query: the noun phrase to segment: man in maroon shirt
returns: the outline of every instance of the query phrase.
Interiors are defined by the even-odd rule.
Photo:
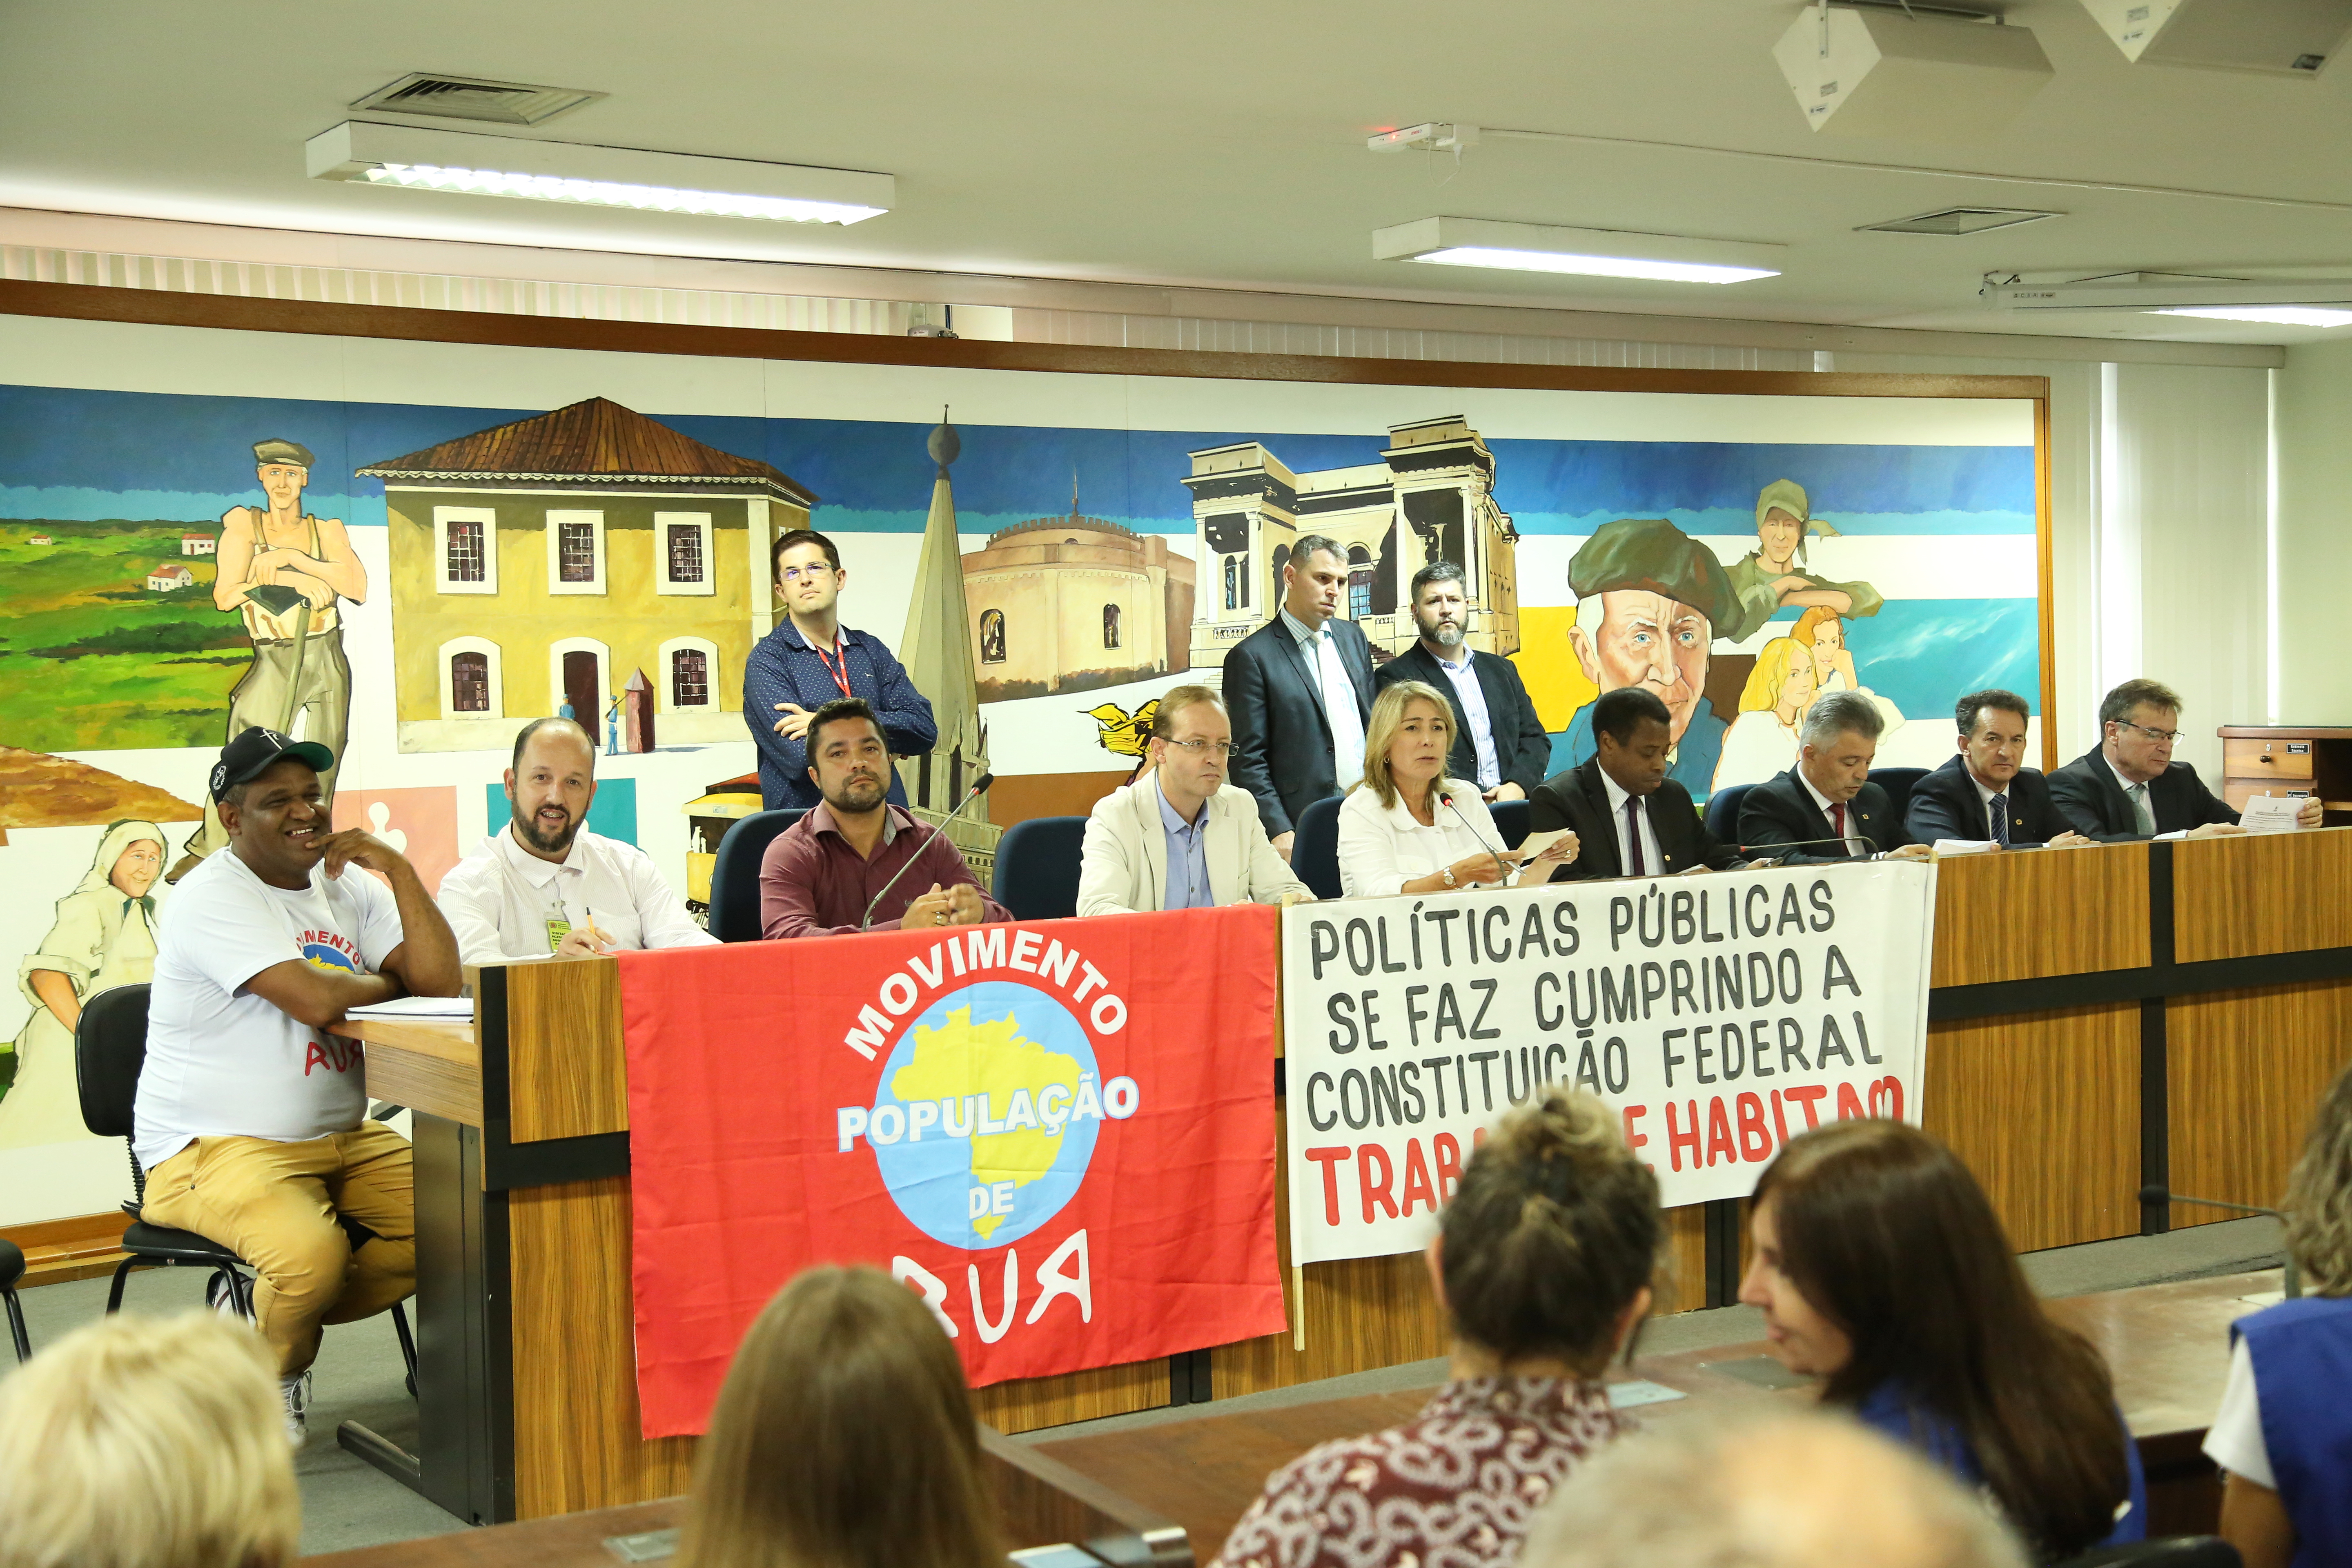
[[[761,908],[763,936],[769,940],[841,934],[895,925],[908,930],[1009,920],[1011,913],[982,891],[949,838],[886,800],[892,766],[880,724],[865,700],[852,698],[827,702],[812,716],[805,736],[812,763],[808,771],[824,800],[770,844],[761,864]]]

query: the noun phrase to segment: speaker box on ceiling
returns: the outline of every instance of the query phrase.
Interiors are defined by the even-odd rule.
[[[2132,62],[2251,71],[2306,79],[2316,75],[2352,31],[2352,0],[2082,0],[2086,9]]]
[[[1774,47],[1774,57],[1815,132],[1953,142],[1976,139],[2007,126],[2051,78],[2054,70],[2031,31],[2021,27],[1891,10],[1808,7]]]

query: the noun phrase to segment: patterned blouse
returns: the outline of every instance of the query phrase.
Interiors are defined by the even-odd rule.
[[[1514,1560],[1529,1523],[1550,1492],[1581,1459],[1636,1425],[1612,1409],[1602,1384],[1549,1378],[1492,1377],[1447,1384],[1411,1422],[1367,1436],[1323,1444],[1276,1472],[1223,1545],[1216,1568],[1485,1568]]]

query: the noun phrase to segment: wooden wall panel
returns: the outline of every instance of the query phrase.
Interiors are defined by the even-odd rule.
[[[2150,961],[2147,845],[2129,844],[2049,852],[1980,855],[1943,860],[1938,866],[1932,986],[1968,985],[2146,966]]]
[[[1000,776],[988,794],[988,820],[1002,826],[1035,818],[1060,816],[1087,816],[1098,800],[1126,784],[1130,771],[1125,768],[1111,772]]]
[[[689,1487],[693,1438],[643,1439],[635,1376],[631,1258],[631,1205],[625,1177],[516,1190],[509,1198],[517,1517],[526,1519],[677,1495]]]
[[[513,1086],[509,1137],[516,1143],[626,1130],[628,1123],[625,1059],[623,1050],[617,963],[609,959],[594,958],[554,963],[517,963],[507,967],[509,1082]]]
[[[978,1417],[1007,1434],[1158,1407],[1171,1403],[1170,1362],[1161,1358],[1060,1376],[1017,1380],[974,1390],[971,1396]]]
[[[2352,1058],[2352,980],[2173,998],[2167,1004],[2170,1184],[2177,1193],[2266,1206],[2277,1206],[2320,1095]],[[2224,1211],[2175,1204],[2170,1219],[2175,1226],[2240,1217]]]
[[[1923,1073],[1924,1128],[1953,1147],[1984,1185],[2017,1251],[2028,1251],[2138,1233],[2139,1006],[2134,1002],[1930,1025]]]
[[[2352,946],[2352,829],[2326,828],[2306,832],[2253,835],[2179,842],[2173,845],[2176,959],[2182,963]]]

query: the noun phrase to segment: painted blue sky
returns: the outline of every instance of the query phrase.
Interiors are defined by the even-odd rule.
[[[317,454],[309,509],[362,525],[383,523],[381,485],[352,477],[352,469],[541,411],[125,393],[0,385],[0,516],[88,520],[119,517],[204,521],[255,499],[250,445],[272,435],[302,442]],[[2032,448],[1494,440],[1497,499],[1525,533],[1582,533],[1618,516],[1669,516],[1693,532],[1748,532],[1756,491],[1774,479],[1793,478],[1809,489],[1814,511],[1850,533],[2032,532],[2034,487]],[[1379,462],[1384,432],[1360,437],[959,426],[963,450],[951,473],[963,529],[979,532],[1067,510],[1074,474],[1083,511],[1151,531],[1191,531],[1188,451],[1256,437],[1296,472]],[[933,475],[923,447],[930,424],[663,415],[663,422],[710,446],[768,461],[821,495],[818,527],[919,531]]]

